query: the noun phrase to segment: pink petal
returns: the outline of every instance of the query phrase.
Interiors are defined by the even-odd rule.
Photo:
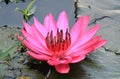
[[[59,59],[59,64],[68,64],[72,61],[72,57],[71,56],[67,56],[62,59]]]
[[[86,54],[86,51],[81,47],[78,48],[72,51],[68,51],[72,53],[68,54],[68,56],[75,57],[75,56],[84,55]],[[66,53],[65,55],[67,55]]]
[[[95,26],[89,30],[88,29],[88,33],[87,31],[81,38],[79,35],[78,42],[79,44],[76,45],[81,45],[87,42],[88,41],[96,34],[100,27],[101,26],[97,25]]]
[[[62,73],[64,74],[69,72],[70,68],[68,64],[58,64],[60,65],[56,65],[55,68],[57,72]]]
[[[86,53],[88,54],[102,46],[108,41],[106,40],[100,40],[96,42],[88,47],[85,47]]]
[[[32,57],[38,60],[47,60],[45,61],[49,60],[50,57],[46,55],[42,54],[37,54],[33,52],[29,51],[26,52]]]
[[[93,38],[86,43],[80,46],[77,46],[79,47],[72,49],[74,48],[69,49],[69,51],[65,54],[68,55],[75,56],[84,55],[88,52],[92,52],[88,50],[86,50],[86,49],[93,46],[92,45],[96,46],[94,44],[100,40],[101,36],[97,36]],[[92,48],[92,49],[93,49],[94,48]]]
[[[82,54],[86,54],[90,53],[94,50],[95,50],[100,47],[106,43],[106,40],[101,40],[100,38],[102,37],[98,36],[97,36],[93,38],[83,45],[78,47],[75,49],[74,49],[76,53],[76,51],[80,51],[80,53],[77,53],[81,55]],[[75,52],[74,54],[76,55]],[[83,51],[82,52],[82,50],[83,50]]]
[[[74,42],[75,44],[75,42],[78,38],[78,37],[84,33],[85,32],[88,25],[89,20],[89,16],[82,16],[84,17],[80,17],[75,24],[70,32],[71,38],[72,42],[71,40],[71,46]]]
[[[34,48],[34,49],[39,51],[40,52],[45,51],[47,52],[42,52],[49,55],[50,53],[49,54],[48,49],[43,46],[41,46],[41,44],[36,40],[28,34],[23,30],[22,29],[22,33],[25,38],[25,40],[23,40],[23,42],[29,49],[30,45],[32,47],[30,49]],[[27,44],[28,44],[28,45],[27,46]]]
[[[58,56],[58,58],[54,56],[50,59],[49,59],[47,63],[52,66],[53,66],[61,64],[69,64],[72,60],[73,59],[69,56],[67,56],[62,59],[61,60]]]
[[[31,35],[33,35],[32,27],[30,25],[23,21],[24,28],[28,34],[29,33]]]
[[[53,66],[60,64],[57,59],[58,58],[51,57],[53,58],[51,58],[46,62],[50,65]]]
[[[37,39],[29,35],[26,31],[22,30],[22,33],[25,38],[25,41],[26,39],[29,43],[33,44],[33,46],[41,47],[40,43],[36,40]]]
[[[24,39],[22,36],[18,35],[17,38],[21,41],[25,40]]]
[[[57,28],[58,26],[59,30],[63,30],[63,39],[65,37],[65,33],[67,28],[69,32],[69,24],[67,15],[65,11],[64,11],[62,12],[61,12],[58,18],[57,23]]]
[[[33,47],[32,47],[30,43],[23,38],[22,36],[18,36],[18,39],[29,49],[30,49],[35,52],[40,52],[38,51]]]
[[[97,36],[93,38],[86,43],[81,46],[81,48],[89,47],[90,46],[95,43],[101,39],[101,36]]]
[[[81,46],[79,46],[76,48],[71,50],[71,51],[75,51],[76,52],[81,51],[82,53],[86,51],[83,49],[86,47],[92,46],[91,45],[95,43],[96,43],[96,41],[100,40],[101,36],[97,36],[93,38],[86,43]],[[84,53],[84,54],[85,54],[86,53]]]
[[[33,16],[35,26],[41,34],[45,37],[46,37],[48,31],[38,20],[34,17]]]
[[[98,42],[95,48],[95,50],[104,45],[107,41],[108,40],[103,39],[105,40],[100,40],[99,43]]]
[[[18,39],[22,41],[22,42],[26,47],[32,51],[33,51],[38,54],[43,54],[51,56],[51,54],[48,50],[44,49],[41,49],[33,45],[29,42],[26,40],[24,40],[24,38],[20,36],[18,36]]]
[[[51,13],[45,17],[44,21],[44,25],[48,30],[49,32],[53,31],[53,34],[55,37],[57,30],[56,22],[52,14]]]
[[[81,61],[85,59],[86,55],[85,54],[81,55],[72,57],[72,59],[71,63],[76,63]],[[78,54],[80,52],[79,50]]]
[[[42,47],[46,48],[45,38],[43,36],[37,29],[38,28],[34,28],[35,26],[33,23],[32,27],[34,34],[34,36],[35,40],[39,42],[41,46],[44,46]]]
[[[81,36],[79,36],[79,37],[75,43],[73,45],[71,49],[72,50],[73,50],[78,47],[79,47],[83,44],[84,44],[90,40],[97,32],[100,27],[101,26],[97,25],[95,26],[89,30],[87,30],[89,31],[85,33]]]

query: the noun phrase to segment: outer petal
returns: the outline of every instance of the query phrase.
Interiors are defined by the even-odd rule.
[[[67,56],[62,59],[58,57],[54,57],[54,56],[50,58],[47,63],[52,66],[58,65],[61,64],[69,64],[72,60],[73,59],[69,56]]]
[[[85,55],[92,52],[94,50],[95,50],[100,47],[106,43],[106,40],[101,40],[100,38],[102,37],[98,36],[97,36],[93,38],[83,45],[78,47],[75,49],[73,50],[78,51],[85,50],[83,51]],[[81,52],[79,53],[77,54],[79,55],[83,53]],[[76,54],[75,53],[75,55],[76,55]]]
[[[37,27],[36,29],[34,23],[32,26],[33,33],[34,31],[34,36],[35,40],[39,42],[41,46],[44,46],[42,47],[46,48],[45,38],[43,36],[37,29]]]
[[[100,27],[101,26],[97,25],[95,26],[87,32],[82,35],[79,36],[77,40],[73,45],[70,50],[75,50],[75,48],[79,47],[89,41],[97,32]]]
[[[72,57],[71,56],[68,56],[64,57],[64,58],[59,60],[59,63],[62,64],[68,64],[72,61]]]
[[[52,14],[51,13],[45,17],[44,21],[44,25],[48,30],[49,32],[53,31],[53,34],[55,37],[57,30],[56,22]]]
[[[45,61],[49,60],[50,57],[47,55],[41,54],[37,54],[33,52],[29,51],[26,52],[32,57],[38,60],[47,60]]]
[[[59,61],[58,58],[57,58],[53,56],[53,57],[50,58],[47,62],[49,65],[54,66],[60,64],[58,61]]]
[[[40,49],[44,49],[41,45],[37,40],[37,39],[32,37],[23,30],[22,29],[22,33],[25,38],[25,40],[26,40],[31,44],[34,46],[38,47]]]
[[[78,46],[78,47],[68,51],[66,54],[66,55],[70,55],[72,58],[74,56],[85,55],[100,47],[106,43],[106,40],[101,40],[101,36],[97,36],[93,38],[86,43],[80,46]]]
[[[97,36],[93,38],[86,43],[71,50],[69,51],[73,51],[76,52],[81,51],[80,53],[85,54],[86,51],[83,49],[86,47],[88,47],[95,43],[96,43],[96,41],[100,40],[101,36]],[[74,53],[74,55],[75,54],[77,53]],[[77,54],[77,55],[78,55],[79,54]]]
[[[82,49],[86,47],[86,48],[92,45],[101,39],[101,36],[97,36],[93,38],[86,43],[76,49]]]
[[[82,55],[81,56],[86,54],[86,51],[81,47],[78,48],[72,51],[68,51],[71,52],[68,56],[74,57],[78,56]],[[67,54],[66,53],[66,55],[67,55]]]
[[[71,46],[74,42],[75,44],[75,42],[78,38],[80,34],[81,35],[85,32],[88,25],[89,17],[90,16],[82,16],[84,17],[80,17],[75,24],[70,32],[71,38],[72,42],[71,40]]]
[[[41,34],[45,37],[46,37],[48,30],[44,27],[43,26],[35,17],[33,17],[35,26]]]
[[[24,28],[22,29],[25,29],[27,33],[30,33],[28,34],[33,35],[32,27],[30,25],[23,21]]]
[[[39,48],[35,46],[26,40],[24,40],[24,38],[20,36],[18,36],[18,39],[22,41],[22,42],[26,47],[32,51],[33,51],[38,54],[43,54],[51,56],[51,54],[48,50],[42,49]]]
[[[69,29],[69,24],[67,15],[65,11],[64,11],[62,12],[61,12],[58,18],[57,22],[57,26],[59,29],[60,31],[62,28],[63,32],[63,39],[65,36],[66,29],[70,30]]]
[[[69,72],[70,68],[68,64],[58,64],[60,65],[56,65],[55,68],[57,72],[62,73],[64,74]]]
[[[83,55],[81,54],[82,55],[72,57],[72,59],[71,63],[76,63],[81,61],[85,59],[86,55],[84,53]],[[78,54],[80,52],[79,50]]]
[[[32,51],[37,52],[35,53],[39,52],[39,51],[34,48],[34,45],[32,48],[32,46],[28,41],[24,40],[24,38],[20,36],[18,36],[18,39],[22,41],[22,42],[26,47]],[[38,54],[39,54],[40,53],[38,53]]]
[[[88,54],[102,46],[108,41],[106,40],[100,40],[96,42],[95,43],[90,45],[89,47],[85,47],[86,53],[87,54]]]
[[[43,52],[44,53],[50,55],[50,53],[47,51],[47,48],[43,47],[36,39],[30,36],[29,34],[27,34],[24,30],[22,30],[22,33],[25,38],[24,40],[22,40],[23,42],[27,47],[31,49],[34,48],[35,50],[38,50],[39,52],[42,52],[42,51],[47,51],[47,52]],[[29,46],[29,45],[31,45]],[[30,47],[31,46],[31,47]]]

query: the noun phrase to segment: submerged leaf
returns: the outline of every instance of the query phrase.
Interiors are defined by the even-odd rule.
[[[20,42],[18,42],[15,44],[14,45],[4,52],[3,53],[0,49],[0,60],[1,60],[12,52],[12,50],[20,44]]]
[[[3,53],[2,49],[1,51],[0,49],[0,54]]]

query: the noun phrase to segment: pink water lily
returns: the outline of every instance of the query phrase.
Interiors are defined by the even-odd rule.
[[[95,36],[96,33],[100,27],[99,25],[96,25],[89,29],[87,28],[88,26],[89,20],[89,16],[81,16],[74,25],[70,31],[69,30],[69,26],[68,19],[67,15],[65,11],[64,11],[60,13],[60,14],[57,21],[56,21],[51,13],[46,16],[44,20],[44,24],[42,25],[34,16],[34,22],[31,26],[27,23],[23,21],[23,24],[24,26],[21,32],[22,32],[22,36],[20,36],[19,34],[18,39],[21,40],[24,45],[28,48],[27,53],[32,57],[38,60],[47,61],[48,64],[52,66],[55,66],[56,71],[60,73],[68,73],[70,69],[69,64],[72,63],[76,63],[82,61],[84,58],[85,60],[86,55],[90,54],[93,50],[95,50],[100,47],[106,43],[106,40],[101,39],[101,36]]]

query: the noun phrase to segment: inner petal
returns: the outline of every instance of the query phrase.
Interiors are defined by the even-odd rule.
[[[57,23],[57,27],[61,30],[62,28],[63,32],[63,39],[65,36],[66,29],[70,30],[69,29],[69,25],[67,13],[64,11],[62,12],[61,12],[58,18]]]

